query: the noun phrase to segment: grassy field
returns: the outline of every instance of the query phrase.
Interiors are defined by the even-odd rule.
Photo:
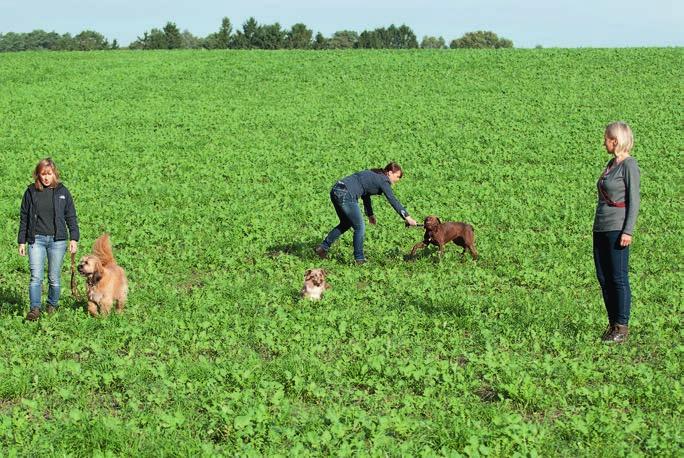
[[[632,455],[682,456],[684,452],[682,365],[684,350],[682,285],[683,245],[682,90],[684,50],[670,49],[318,52],[176,52],[30,53],[0,55],[0,222],[0,343],[0,456],[303,455],[625,456]],[[19,204],[35,163],[45,155],[55,158],[75,199],[81,227],[81,255],[104,230],[111,234],[117,259],[127,270],[132,289],[125,315],[91,319],[68,293],[68,262],[64,266],[62,310],[33,324],[22,321],[28,307],[28,262],[16,253]],[[631,255],[633,301],[630,342],[617,348],[598,342],[606,320],[591,255],[591,230],[596,198],[595,183],[608,158],[602,145],[605,124],[623,119],[632,125],[642,177],[642,205]],[[394,192],[418,221],[429,214],[474,224],[480,259],[463,261],[453,245],[439,264],[432,249],[411,264],[403,259],[423,233],[406,228],[383,198],[373,198],[379,225],[367,227],[365,266],[352,264],[351,235],[346,233],[323,262],[311,250],[337,221],[327,193],[337,179],[364,168],[384,166],[390,159],[400,162],[406,174]],[[333,288],[319,304],[297,299],[305,269],[325,266]]]

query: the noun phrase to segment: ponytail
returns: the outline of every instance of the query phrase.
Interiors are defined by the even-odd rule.
[[[396,172],[400,172],[401,173],[400,177],[404,176],[403,175],[403,171],[399,164],[393,161],[385,165],[384,169],[379,168],[375,168],[369,169],[373,172],[386,175],[391,172],[396,173]]]

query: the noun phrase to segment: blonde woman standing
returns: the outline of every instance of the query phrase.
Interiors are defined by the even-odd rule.
[[[28,244],[28,253],[31,276],[29,287],[30,310],[26,317],[27,321],[35,321],[40,317],[42,309],[42,283],[46,260],[48,267],[48,281],[47,312],[52,313],[57,310],[60,293],[61,269],[69,238],[68,246],[71,253],[76,253],[79,239],[79,231],[76,212],[71,194],[60,180],[58,170],[52,158],[45,158],[38,163],[33,172],[33,183],[29,185],[24,194],[21,204],[18,237],[18,251],[21,256],[27,255],[26,245]]]
[[[593,252],[597,278],[600,285],[608,317],[608,326],[601,339],[606,342],[621,343],[627,340],[631,305],[631,292],[628,275],[629,251],[640,206],[640,172],[636,159],[629,155],[633,145],[633,135],[630,127],[625,122],[613,122],[606,127],[604,135],[604,145],[607,152],[612,156],[597,183],[598,198],[593,227]]]

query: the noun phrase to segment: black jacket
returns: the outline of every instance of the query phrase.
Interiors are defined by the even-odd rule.
[[[67,240],[67,226],[70,240],[78,241],[80,236],[76,212],[72,197],[68,190],[63,184],[59,183],[56,187],[53,194],[54,204],[54,208],[55,240]],[[35,194],[41,191],[35,190],[35,185],[31,183],[25,192],[22,201],[20,211],[20,220],[18,236],[18,243],[21,244],[27,243],[31,244],[35,242],[35,231],[36,221],[38,216],[36,211]]]

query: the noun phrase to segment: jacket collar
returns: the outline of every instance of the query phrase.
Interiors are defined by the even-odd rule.
[[[35,187],[35,183],[31,183],[28,187],[31,192],[38,192],[38,191]],[[63,182],[62,184],[61,182],[57,184],[54,189],[56,191],[64,187]]]

